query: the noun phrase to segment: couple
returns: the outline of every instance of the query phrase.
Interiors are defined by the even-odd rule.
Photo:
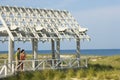
[[[20,48],[18,48],[16,54],[15,52],[16,60],[16,65],[17,71],[21,66],[22,71],[23,69],[23,62],[21,61],[25,60],[26,56],[24,49],[20,50]]]

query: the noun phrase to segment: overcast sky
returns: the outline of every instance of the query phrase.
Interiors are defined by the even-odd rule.
[[[84,49],[120,49],[120,0],[0,0],[0,5],[20,6],[30,7],[41,8],[54,9],[67,10],[71,12],[71,13],[82,27],[85,27],[89,29],[87,33],[91,37],[91,41],[89,43],[87,40],[83,41],[81,41],[81,48]],[[75,49],[76,47],[75,40],[69,41],[66,40],[61,42],[61,49]],[[15,50],[17,47],[21,47],[30,50],[31,48],[31,44],[30,42],[24,43],[17,43],[16,41],[15,46]],[[39,48],[40,50],[47,49],[51,49],[51,43],[47,43],[49,42],[45,43],[39,43]],[[8,46],[7,42],[3,43],[0,42],[0,50],[7,50]]]

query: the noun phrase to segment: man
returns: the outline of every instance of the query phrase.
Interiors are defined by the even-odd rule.
[[[19,62],[20,58],[20,48],[18,48],[16,54],[15,52],[16,62],[16,66],[17,70],[18,70],[20,66],[19,67],[20,61]]]

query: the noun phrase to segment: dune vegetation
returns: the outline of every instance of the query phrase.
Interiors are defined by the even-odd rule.
[[[10,76],[6,78],[2,79],[5,80],[120,80],[120,56],[108,56],[96,57],[95,59],[93,55],[91,58],[90,56],[88,60],[89,60],[88,68],[82,68],[72,69],[56,70],[45,70],[35,71],[23,72],[19,72],[12,76]]]

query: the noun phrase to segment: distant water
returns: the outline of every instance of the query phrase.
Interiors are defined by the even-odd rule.
[[[96,55],[101,56],[109,56],[116,55],[120,55],[120,49],[84,49],[83,51],[83,49],[79,52],[83,55],[94,55],[98,56]],[[76,52],[76,50],[60,50],[60,53],[63,54],[75,54]],[[38,53],[41,54],[50,54],[51,52],[51,50],[39,50]],[[8,53],[8,51],[0,51],[0,53]],[[33,52],[31,51],[26,51],[26,53],[30,54],[31,53]]]

